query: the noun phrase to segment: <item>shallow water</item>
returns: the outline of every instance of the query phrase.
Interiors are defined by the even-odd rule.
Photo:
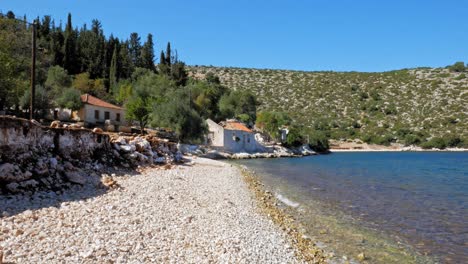
[[[338,153],[300,158],[243,160],[237,163],[245,165],[257,172],[268,186],[276,191],[280,198],[287,199],[289,203],[299,203],[299,218],[306,224],[320,226],[319,221],[311,214],[317,214],[316,208],[320,207],[323,214],[327,216],[334,216],[337,225],[357,224],[370,230],[387,235],[397,242],[409,244],[421,254],[435,257],[444,263],[468,263],[468,153],[436,152],[357,152],[353,153]],[[346,231],[354,236],[357,231]],[[346,230],[350,228],[340,228]]]

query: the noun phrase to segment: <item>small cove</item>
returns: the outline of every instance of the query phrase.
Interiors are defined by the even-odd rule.
[[[235,162],[244,165],[256,172],[261,181],[280,198],[295,206],[285,206],[296,218],[302,222],[312,237],[336,248],[337,254],[351,254],[351,258],[361,251],[368,253],[371,263],[398,262],[402,260],[417,263],[436,261],[444,263],[468,263],[468,252],[467,248],[468,230],[468,153],[434,152],[392,152],[370,153],[359,153],[338,153],[301,158],[244,160]],[[405,259],[401,259],[407,254],[413,255]]]

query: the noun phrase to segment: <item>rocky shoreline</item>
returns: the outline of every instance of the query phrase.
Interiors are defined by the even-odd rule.
[[[141,174],[122,171],[111,176],[102,175],[81,185],[76,184],[64,192],[40,191],[31,194],[15,194],[5,195],[0,199],[1,225],[0,251],[4,262],[33,263],[45,262],[52,263],[64,262],[96,263],[156,262],[193,263],[227,262],[246,263],[300,263],[305,261],[322,262],[321,252],[314,249],[308,241],[299,234],[294,226],[279,224],[292,221],[268,204],[274,205],[274,198],[257,188],[259,184],[244,178],[237,167],[210,159],[194,158],[183,165],[154,167],[145,169]],[[102,183],[105,178],[114,180],[111,187],[103,188]],[[308,258],[304,258],[304,252],[308,252]]]

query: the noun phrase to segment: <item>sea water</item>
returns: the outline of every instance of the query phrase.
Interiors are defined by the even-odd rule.
[[[426,262],[431,261],[446,263],[468,263],[468,152],[353,152],[351,153],[337,153],[299,158],[265,159],[242,160],[238,162],[255,171],[268,188],[272,189],[279,200],[307,227],[311,236],[339,255],[350,254],[350,259],[361,251],[367,253],[370,263]],[[405,257],[413,251],[416,256]]]

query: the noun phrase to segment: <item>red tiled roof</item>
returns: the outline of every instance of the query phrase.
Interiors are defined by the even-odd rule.
[[[239,130],[251,133],[253,132],[242,123],[235,121],[227,121],[222,123],[223,128],[227,130]]]
[[[122,110],[123,108],[112,104],[104,101],[98,98],[88,94],[84,94],[82,95],[81,96],[81,101],[88,104],[102,107],[116,109]]]

